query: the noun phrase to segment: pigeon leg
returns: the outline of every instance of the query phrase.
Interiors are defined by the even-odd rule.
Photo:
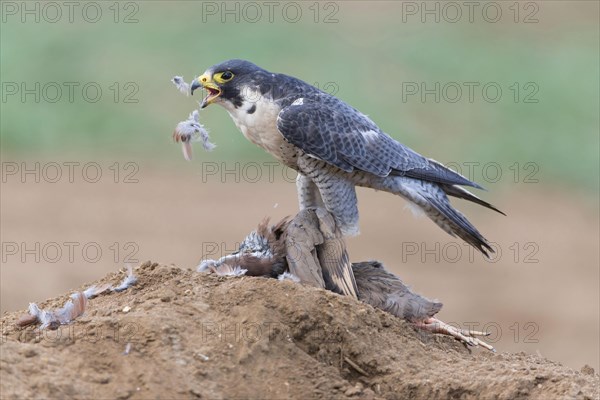
[[[488,336],[490,333],[478,331],[469,331],[457,328],[446,323],[434,317],[431,317],[421,322],[416,322],[415,325],[419,328],[433,333],[437,333],[451,336],[464,343],[470,346],[476,347],[479,346],[483,347],[493,352],[497,352],[492,346],[478,338],[475,336]]]

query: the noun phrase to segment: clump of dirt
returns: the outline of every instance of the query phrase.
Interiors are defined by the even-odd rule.
[[[246,277],[218,277],[176,267],[147,262],[134,269],[139,283],[122,293],[108,292],[88,301],[86,313],[71,324],[52,330],[38,331],[35,327],[17,328],[16,322],[25,312],[5,314],[2,320],[0,369],[2,398],[203,398],[218,399],[241,398],[349,398],[372,399],[378,398],[411,399],[453,398],[467,399],[566,398],[596,399],[599,395],[599,376],[590,367],[575,371],[543,358],[522,354],[493,354],[484,350],[472,353],[453,339],[416,330],[408,323],[351,298],[285,281]],[[66,295],[40,303],[43,308],[59,308],[70,298]],[[125,272],[110,274],[94,284],[118,283]]]

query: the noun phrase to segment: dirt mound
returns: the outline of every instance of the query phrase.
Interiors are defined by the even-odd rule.
[[[89,301],[86,313],[71,324],[52,330],[37,331],[34,327],[19,329],[15,323],[24,312],[6,314],[2,319],[1,367],[1,398],[195,398],[365,398],[479,398],[599,398],[599,378],[590,367],[577,372],[545,359],[523,354],[494,354],[484,351],[471,352],[452,339],[415,330],[410,324],[360,302],[322,290],[270,279],[219,277],[147,262],[134,270],[139,279],[137,285],[121,293],[105,293]],[[66,295],[39,304],[45,308],[59,308],[70,298]],[[122,271],[107,276],[96,283],[117,283],[124,275]]]

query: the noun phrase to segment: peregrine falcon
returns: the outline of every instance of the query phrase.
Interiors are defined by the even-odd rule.
[[[451,206],[448,195],[468,200],[502,213],[497,209],[460,186],[482,187],[435,161],[424,157],[387,135],[368,117],[341,100],[299,79],[283,74],[270,72],[244,60],[229,60],[209,68],[191,83],[191,93],[202,87],[208,93],[201,103],[201,109],[213,103],[223,106],[229,113],[235,124],[246,138],[271,154],[282,163],[298,172],[297,185],[300,209],[311,207],[325,207],[334,217],[337,225],[345,236],[357,234],[359,218],[355,185],[393,193],[406,199],[452,236],[458,236],[487,256],[493,250],[487,241],[465,217]]]

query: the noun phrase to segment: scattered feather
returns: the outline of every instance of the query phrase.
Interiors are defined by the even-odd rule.
[[[30,303],[28,310],[30,315],[36,317],[36,321],[42,323],[42,327],[49,325],[51,321],[55,319],[52,312],[46,310],[40,309],[36,303]]]
[[[128,270],[128,274],[123,280],[117,287],[112,288],[112,290],[116,292],[120,292],[125,290],[134,285],[137,283],[137,278],[133,273],[133,269],[131,265],[127,265]]]
[[[111,284],[102,284],[104,285],[97,286],[95,285],[90,287],[83,292],[84,296],[88,299],[90,299],[102,293],[111,288]]]
[[[218,266],[210,266],[209,269],[212,272],[220,276],[242,276],[247,273],[247,269],[244,269],[238,266],[232,267],[227,264],[222,264]]]
[[[56,310],[55,314],[60,324],[67,324],[84,313],[87,303],[87,299],[82,292],[78,292],[71,295],[71,300],[67,301],[63,308]]]
[[[217,262],[216,261],[211,259],[206,259],[208,260],[202,260],[200,264],[198,266],[196,270],[198,272],[210,272],[210,267],[211,267],[215,266]]]
[[[133,270],[132,266],[128,265],[128,273],[119,286],[113,288],[110,284],[94,285],[81,292],[77,292],[71,295],[71,299],[67,301],[63,307],[59,309],[49,311],[49,310],[40,309],[36,303],[30,303],[28,308],[29,314],[22,317],[15,323],[20,327],[24,327],[36,323],[41,323],[39,329],[46,329],[44,328],[56,329],[61,325],[68,324],[84,313],[87,305],[87,300],[92,298],[108,290],[119,292],[125,290],[133,285],[137,282],[137,277],[133,274]]]
[[[131,349],[132,346],[130,342],[126,344],[125,349],[123,353],[124,355],[128,355],[130,353]]]
[[[174,76],[171,80],[175,85],[180,92],[188,96],[190,95],[190,85],[184,81],[183,77],[179,76]]]
[[[199,121],[199,114],[198,110],[194,110],[188,117],[188,119],[179,123],[176,127],[173,133],[173,138],[175,142],[181,142],[184,158],[189,161],[192,159],[192,148],[191,143],[200,141],[206,151],[212,151],[216,146],[215,144],[211,143],[208,131]]]
[[[404,208],[408,208],[412,213],[415,218],[418,218],[423,216],[426,215],[423,209],[415,204],[411,203],[407,203]]]
[[[87,301],[86,297],[83,292],[78,292],[71,295],[71,300],[68,300],[62,308],[50,311],[42,309],[35,303],[30,303],[29,308],[29,316],[21,318],[18,323],[19,326],[26,326],[36,322],[42,323],[39,329],[44,329],[48,327],[51,329],[56,329],[60,325],[68,324],[85,312]],[[22,325],[21,321],[28,322]]]
[[[278,280],[281,281],[291,281],[295,283],[300,283],[300,279],[295,275],[287,272],[284,272],[284,273],[278,276]]]

